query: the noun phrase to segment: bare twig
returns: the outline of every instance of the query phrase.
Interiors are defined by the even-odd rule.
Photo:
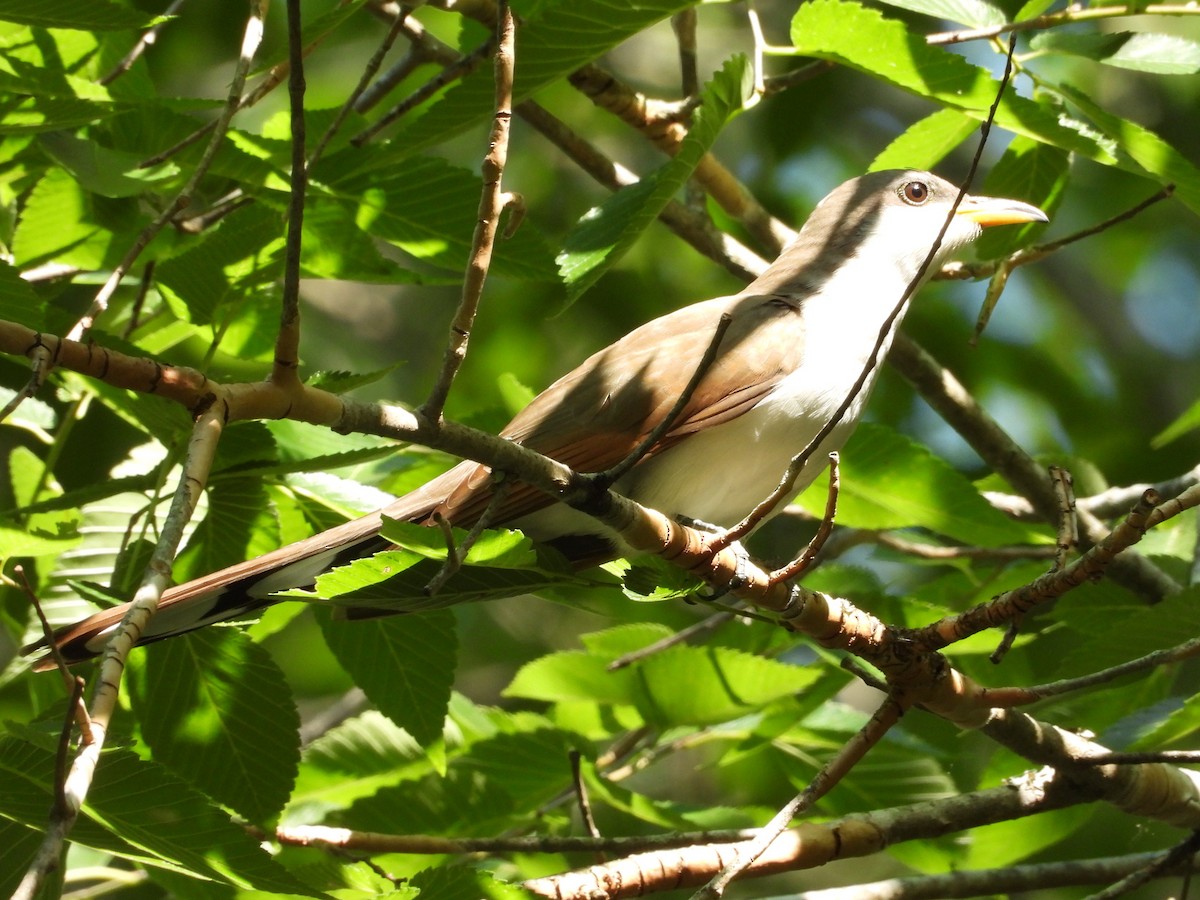
[[[155,42],[160,31],[169,22],[163,21],[146,30],[126,55],[105,75],[99,79],[98,84],[107,86],[130,70],[136,61],[140,58],[147,48]],[[183,5],[186,0],[174,0],[161,15],[165,17],[174,17]]]
[[[825,764],[805,789],[781,809],[753,840],[739,848],[734,862],[724,867],[721,872],[693,896],[693,900],[711,900],[723,896],[724,891],[735,878],[756,861],[787,828],[796,815],[808,809],[844,777],[886,734],[899,720],[904,712],[904,705],[896,698],[889,696],[861,729],[839,749],[833,758]]]
[[[681,77],[681,93],[684,98],[693,97],[699,93],[700,83],[698,72],[696,31],[697,21],[697,12],[695,7],[689,7],[673,16],[671,22],[678,46]]]
[[[715,229],[709,217],[672,199],[660,211],[659,218],[667,227],[702,254],[740,278],[750,280],[766,266],[766,262],[745,246],[724,233]],[[637,182],[638,175],[604,155],[598,148],[535,102],[526,99],[516,107],[517,114],[563,152],[598,183],[612,191]]]
[[[64,781],[63,798],[51,816],[42,842],[14,896],[18,900],[30,900],[37,895],[45,879],[58,865],[64,842],[78,815],[91,784],[116,704],[126,657],[140,636],[170,580],[171,564],[207,479],[225,418],[223,404],[212,404],[197,421],[189,445],[187,459],[159,539],[130,611],[114,633],[105,650],[90,707],[92,742],[82,747],[76,756]]]
[[[279,383],[298,382],[300,327],[299,290],[305,200],[307,187],[306,134],[304,103],[306,89],[303,65],[302,26],[299,0],[287,0],[287,5],[291,155],[290,191],[280,319],[270,380]]]
[[[962,436],[990,467],[1029,501],[1039,518],[1052,523],[1058,521],[1058,506],[1045,471],[980,405],[956,377],[902,332],[893,345],[890,361],[943,419]],[[1117,582],[1138,594],[1154,600],[1179,591],[1179,585],[1157,567],[1135,553],[1125,553],[1107,571]],[[1082,546],[1092,546],[1108,534],[1108,527],[1081,504],[1078,509]]]
[[[450,523],[439,513],[435,514],[434,521],[442,529],[447,541],[448,554],[444,564],[424,588],[424,593],[430,596],[437,594],[449,579],[460,569],[470,550],[485,530],[490,527],[507,496],[510,486],[509,482],[501,482],[496,488],[485,510],[469,530],[460,545],[456,546]]]
[[[1074,4],[1059,12],[1051,13],[1018,22],[1009,22],[1001,25],[931,34],[926,36],[926,43],[932,45],[942,45],[989,39],[1008,33],[1013,34],[1026,31],[1043,30],[1060,25],[1092,20],[1138,15],[1184,16],[1200,14],[1200,8],[1191,3],[1173,4],[1148,4],[1132,3],[1126,4],[1085,7]]]
[[[138,292],[131,306],[129,320],[123,332],[123,337],[128,339],[139,325],[139,321],[145,302],[154,279],[154,273],[157,263],[151,259],[143,268],[142,275],[139,281]]]
[[[977,870],[961,870],[943,874],[905,877],[844,887],[802,891],[790,900],[914,900],[938,898],[1010,895],[1062,887],[1076,887],[1092,884],[1107,884],[1151,863],[1163,856],[1159,851],[1088,859],[1076,859],[1065,862],[1024,864]]]
[[[1173,869],[1182,864],[1189,862],[1200,849],[1200,832],[1195,832],[1169,851],[1141,869],[1130,874],[1101,891],[1092,894],[1088,900],[1112,900],[1127,893],[1157,877],[1162,873]]]
[[[988,700],[994,707],[1012,707],[1036,702],[1050,697],[1087,689],[1111,682],[1126,676],[1174,663],[1200,655],[1200,638],[1194,638],[1170,648],[1156,651],[1126,662],[1078,677],[1027,687],[992,688],[988,690]]]
[[[360,75],[359,81],[320,138],[307,160],[307,167],[310,171],[320,158],[329,143],[341,128],[351,111],[361,111],[360,104],[366,100],[366,94],[371,81],[402,30],[410,10],[406,5],[393,20],[380,45],[364,67]],[[405,58],[419,61],[418,55],[411,51]]]
[[[491,260],[499,218],[506,201],[500,186],[506,161],[512,113],[512,94],[515,62],[514,21],[506,2],[502,2],[495,40],[495,111],[488,152],[482,164],[483,186],[471,253],[460,302],[453,319],[440,373],[429,396],[421,407],[422,414],[433,421],[439,420],[455,376],[465,358],[470,335]]]
[[[464,55],[443,69],[439,74],[416,90],[411,95],[391,109],[370,126],[360,132],[351,139],[353,146],[361,146],[452,82],[463,78],[475,70],[491,52],[494,45],[494,38],[489,38],[468,54]],[[511,91],[509,104],[506,108],[511,110]]]
[[[835,452],[829,454],[829,484],[825,511],[816,533],[801,555],[791,563],[771,573],[770,578],[773,582],[787,581],[806,571],[820,552],[832,531],[836,518],[837,504],[840,487],[840,477],[839,454]]]
[[[1190,489],[1174,499],[1161,504],[1151,491],[1143,499],[1112,532],[1063,569],[1046,573],[1023,587],[1005,592],[990,600],[962,613],[949,616],[914,633],[913,637],[920,645],[929,649],[939,649],[981,630],[1009,622],[1016,616],[1023,615],[1036,606],[1057,598],[1090,579],[1112,569],[1118,556],[1138,542],[1147,530],[1186,510],[1200,505],[1200,486]]]
[[[1061,570],[1066,564],[1067,556],[1076,545],[1078,540],[1078,523],[1076,507],[1076,500],[1073,487],[1073,479],[1069,471],[1059,466],[1051,466],[1049,470],[1053,489],[1059,504],[1060,517],[1057,532],[1056,552],[1053,570]]]
[[[1055,553],[1050,571],[1056,573],[1065,567],[1068,553],[1076,546],[1078,538],[1078,525],[1072,476],[1066,469],[1058,466],[1050,466],[1049,471],[1051,486],[1058,504],[1059,512]],[[1012,647],[1020,631],[1024,616],[1016,615],[1009,623],[1004,636],[989,658],[993,664],[999,664]]]
[[[25,353],[29,357],[31,374],[29,379],[21,390],[17,391],[11,399],[0,410],[0,422],[4,421],[27,399],[36,395],[47,378],[55,363],[55,355],[58,345],[56,344],[53,350],[43,343],[39,334],[35,342],[29,346]]]
[[[609,469],[591,477],[597,485],[608,487],[629,472],[670,430],[690,400],[697,387],[715,360],[724,336],[733,318],[727,313],[723,313],[718,320],[712,337],[693,373],[665,417],[658,422],[643,439],[625,458]]]
[[[696,623],[657,641],[615,659],[606,666],[606,671],[616,671],[689,640],[693,637],[713,631],[734,618],[736,613],[727,611],[722,611],[708,616]]]
[[[589,837],[594,838],[600,838],[601,834],[596,824],[585,784],[582,777],[581,762],[581,753],[576,749],[572,748],[569,752],[572,784],[582,822]],[[606,858],[603,851],[597,850],[594,855],[595,861],[602,864]]]
[[[52,639],[53,630],[46,616],[40,600],[29,581],[22,565],[18,564],[12,568],[18,584],[36,613],[56,668],[60,672],[66,690],[71,699],[68,707],[71,711],[84,743],[89,745],[92,741],[91,724],[86,706],[82,701],[80,679],[72,675],[66,662]]]

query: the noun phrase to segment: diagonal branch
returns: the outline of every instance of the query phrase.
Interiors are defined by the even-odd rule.
[[[515,28],[513,16],[506,2],[502,2],[495,40],[495,110],[488,151],[482,165],[483,186],[469,264],[464,280],[461,300],[452,322],[441,370],[429,396],[421,407],[422,415],[434,421],[440,420],[452,383],[465,357],[471,332],[490,265],[500,215],[511,199],[502,193],[501,182],[507,156],[512,113],[512,100],[515,62]]]
[[[38,895],[46,879],[59,865],[64,843],[81,810],[92,782],[112,717],[117,705],[120,681],[125,667],[125,660],[156,609],[159,600],[170,582],[172,564],[189,520],[203,491],[225,421],[224,404],[214,403],[197,419],[188,448],[186,461],[158,541],[130,610],[111,639],[103,654],[89,710],[91,741],[79,750],[60,788],[60,800],[55,804],[41,844],[14,896],[14,900],[30,900]]]

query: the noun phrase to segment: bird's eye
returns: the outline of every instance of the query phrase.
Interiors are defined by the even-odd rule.
[[[929,187],[925,182],[919,181],[911,181],[904,184],[899,191],[901,198],[907,203],[914,205],[923,205],[929,198],[931,193]]]

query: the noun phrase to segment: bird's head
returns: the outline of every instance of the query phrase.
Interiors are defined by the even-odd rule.
[[[985,228],[997,225],[1049,221],[1040,209],[1022,201],[965,194],[952,216],[951,211],[960,188],[929,172],[914,170],[889,170],[870,173],[842,184],[821,201],[801,231],[802,237],[827,242],[826,252],[843,260],[862,253],[872,260],[894,260],[908,276],[914,275],[945,225],[946,229],[939,249],[928,270],[931,275],[945,260],[978,238]]]

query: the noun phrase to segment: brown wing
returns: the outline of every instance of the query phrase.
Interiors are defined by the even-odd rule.
[[[697,386],[674,426],[651,450],[649,456],[663,451],[692,433],[734,419],[753,407],[799,364],[803,349],[803,329],[796,302],[776,296],[738,295],[692,305],[648,323],[592,357],[541,393],[500,433],[581,472],[603,471],[627,457],[670,411],[683,387],[698,367],[724,313],[733,316],[715,360]],[[480,517],[491,496],[489,469],[471,463],[436,509],[453,522],[467,525]],[[495,517],[496,524],[522,516],[549,505],[550,499],[529,485],[512,485]]]

